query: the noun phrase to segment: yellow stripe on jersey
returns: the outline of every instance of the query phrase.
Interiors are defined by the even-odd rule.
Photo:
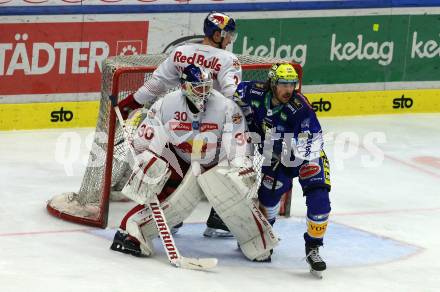
[[[321,155],[323,166],[324,175],[325,183],[326,184],[330,186],[331,186],[330,175],[330,167],[328,159],[324,151],[321,151],[320,155]]]

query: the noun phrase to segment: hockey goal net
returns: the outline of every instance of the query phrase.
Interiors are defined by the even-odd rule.
[[[103,228],[107,226],[109,203],[112,197],[121,196],[120,192],[131,173],[129,164],[126,158],[128,150],[124,141],[122,131],[116,121],[115,113],[111,108],[110,95],[117,96],[119,100],[136,91],[151,75],[154,70],[167,56],[166,54],[151,55],[120,56],[109,58],[103,63],[102,72],[102,81],[100,105],[94,140],[89,157],[88,163],[78,192],[69,192],[56,195],[46,203],[49,213],[59,218],[81,224]],[[287,60],[274,59],[251,56],[237,55],[242,65],[243,73],[243,80],[266,80],[268,70],[273,63],[280,62]],[[302,73],[301,65],[293,64],[299,74],[301,87]],[[254,160],[255,168],[261,167],[261,161]],[[135,123],[132,129],[136,129]]]

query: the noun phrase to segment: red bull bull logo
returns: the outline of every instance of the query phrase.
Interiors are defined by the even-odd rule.
[[[217,13],[210,15],[210,20],[217,25],[220,29],[224,29],[225,27],[228,23],[230,18],[227,16],[223,14]]]

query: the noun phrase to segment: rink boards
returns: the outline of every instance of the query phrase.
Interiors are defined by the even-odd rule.
[[[440,112],[440,90],[436,89],[423,89],[418,90],[401,90],[321,93],[305,94],[309,99],[311,106],[318,115],[324,117],[359,115],[384,114],[420,113]],[[0,104],[0,130],[40,129],[45,128],[95,127],[98,114],[99,101],[80,101],[78,102],[66,102],[15,104]]]

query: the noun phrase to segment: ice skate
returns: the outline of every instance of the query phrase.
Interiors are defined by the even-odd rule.
[[[209,237],[213,238],[218,237],[224,237],[229,238],[234,236],[232,234],[222,220],[218,215],[212,207],[211,210],[209,217],[207,221],[207,227],[205,230],[203,234],[205,237]]]
[[[309,265],[310,269],[310,273],[314,276],[320,279],[322,279],[322,272],[327,269],[326,268],[326,264],[322,259],[319,254],[319,246],[307,246],[307,244],[305,248],[306,258],[305,256],[306,261]]]
[[[180,223],[176,225],[171,228],[171,232],[173,235],[178,233],[178,232],[183,225],[183,222]]]
[[[114,238],[113,242],[110,248],[111,249],[115,251],[121,252],[126,254],[130,254],[137,257],[147,257],[147,255],[143,253],[140,246],[140,242],[137,239],[122,231],[118,230],[115,235]]]

